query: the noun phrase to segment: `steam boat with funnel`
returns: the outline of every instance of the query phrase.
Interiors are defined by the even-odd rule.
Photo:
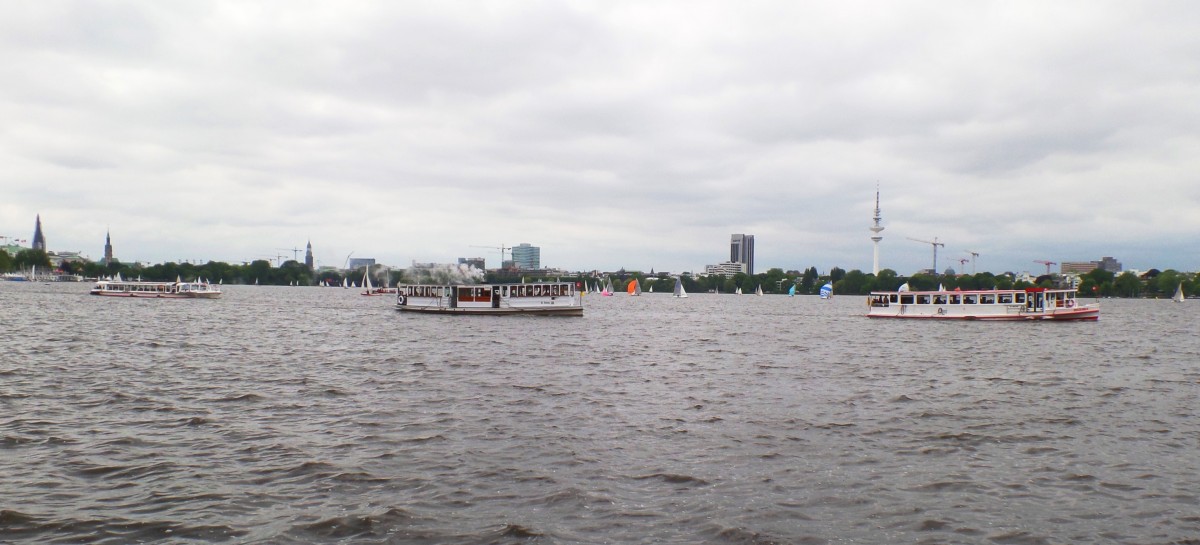
[[[126,281],[118,280],[99,280],[88,293],[92,295],[118,297],[151,298],[199,298],[210,299],[220,297],[221,291],[219,286],[213,285],[206,281],[188,282],[156,282]]]
[[[567,282],[545,282],[547,283],[437,285],[419,284],[397,285],[397,309],[402,312],[461,315],[530,315],[582,316],[583,310],[581,294],[575,284]]]
[[[900,290],[892,292],[872,292],[867,299],[868,309],[867,317],[874,318],[940,319],[959,320],[1025,320],[1092,321],[1098,320],[1100,312],[1099,303],[1087,304],[1081,303],[1076,296],[1078,290],[1032,287],[1021,290],[921,291],[908,291],[905,284]]]

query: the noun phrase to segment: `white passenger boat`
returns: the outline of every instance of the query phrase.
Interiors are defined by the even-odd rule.
[[[153,298],[218,298],[221,294],[220,287],[206,282],[153,282],[110,280],[99,280],[90,291],[91,295],[122,297]]]
[[[867,299],[869,309],[867,316],[873,318],[951,319],[982,320],[1098,320],[1100,311],[1099,304],[1084,304],[1077,299],[1076,289],[1058,289],[1034,287],[1021,290],[920,291],[872,292]]]
[[[397,285],[397,310],[404,312],[415,312],[449,314],[507,315],[512,314],[582,316],[583,310],[581,294],[573,283],[563,282],[548,283],[436,285]]]

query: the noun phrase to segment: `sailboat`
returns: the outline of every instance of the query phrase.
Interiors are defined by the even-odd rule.
[[[737,288],[735,294],[738,295],[742,295],[743,293],[743,292],[740,286],[738,287]]]
[[[601,293],[602,296],[611,296],[614,294],[611,279],[607,279]]]
[[[362,285],[364,289],[361,295],[380,295],[380,293],[377,293],[370,279],[370,277],[367,271],[364,271],[364,273]]]
[[[830,299],[832,296],[833,287],[831,283],[828,282],[820,288],[819,294],[821,299]]]
[[[1182,290],[1182,283],[1180,282],[1174,295],[1172,298],[1172,300],[1178,303],[1184,302],[1185,298],[1184,294]]]
[[[788,296],[790,297],[794,297],[795,295],[796,287],[794,283],[789,289],[788,292]]]
[[[627,291],[630,296],[640,296],[642,292],[639,281],[635,278],[633,282],[629,283],[627,287]]]
[[[680,278],[676,278],[676,284],[675,282],[674,292],[673,296],[677,298],[684,298],[689,297],[685,291]]]
[[[763,294],[762,290],[761,289],[761,285],[758,285],[756,288],[755,295],[762,296]]]

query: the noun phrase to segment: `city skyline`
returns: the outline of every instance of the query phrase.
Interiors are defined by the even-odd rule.
[[[1191,90],[1200,86],[1192,61],[1200,55],[1191,24],[1200,6],[1173,3],[1164,9],[1117,3],[1015,3],[941,6],[765,3],[738,7],[717,2],[496,5],[484,10],[455,5],[365,3],[334,11],[319,3],[289,3],[286,21],[263,6],[218,2],[194,5],[21,5],[0,18],[7,85],[0,90],[6,198],[0,204],[0,236],[30,239],[30,218],[41,216],[51,251],[78,251],[98,261],[109,225],[122,262],[276,260],[281,250],[313,243],[315,265],[340,266],[352,252],[388,263],[451,262],[476,248],[533,239],[546,251],[541,265],[566,269],[698,271],[722,258],[729,232],[756,233],[756,268],[873,270],[870,231],[876,187],[882,190],[880,266],[906,275],[929,266],[929,246],[908,239],[940,240],[939,269],[954,268],[973,250],[978,271],[1039,271],[1037,260],[1086,261],[1114,255],[1130,269],[1200,270],[1191,240],[1200,228],[1197,121]]]

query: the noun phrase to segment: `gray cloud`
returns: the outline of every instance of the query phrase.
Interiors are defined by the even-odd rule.
[[[296,2],[178,4],[38,2],[4,7],[0,23],[0,158],[6,165],[0,234],[24,236],[40,212],[52,248],[100,255],[105,226],[111,226],[119,258],[253,260],[312,240],[322,264],[340,265],[350,251],[398,265],[494,253],[470,246],[529,242],[542,246],[545,264],[570,268],[686,270],[724,259],[730,232],[756,233],[760,264],[767,266],[870,269],[869,226],[876,183],[884,193],[884,265],[905,273],[928,266],[929,248],[906,237],[947,241],[940,267],[955,265],[966,249],[979,251],[981,270],[1038,270],[1032,259],[1073,260],[1113,255],[1134,267],[1197,269],[1185,245],[1200,226],[1196,189],[1199,41],[1190,25],[1200,9],[1186,3],[803,4],[771,2],[441,4],[410,2],[337,4]]]

